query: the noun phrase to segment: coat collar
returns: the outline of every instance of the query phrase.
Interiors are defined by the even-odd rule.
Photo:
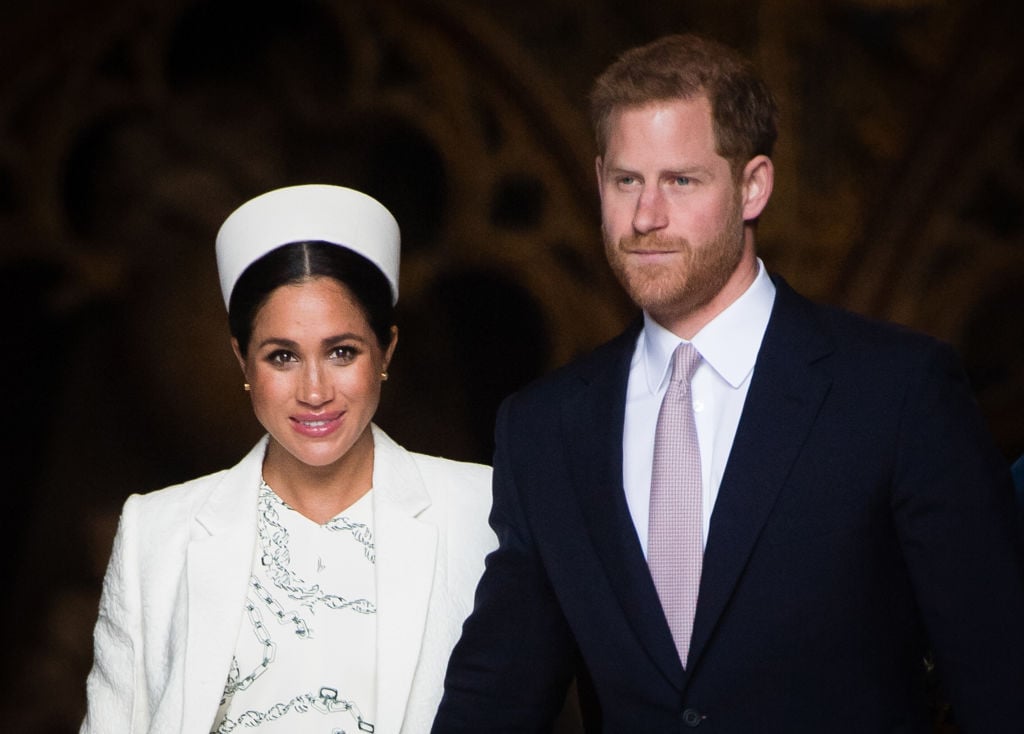
[[[219,480],[195,515],[187,554],[186,597],[187,603],[183,717],[182,732],[207,732],[214,719],[233,654],[249,579],[256,538],[257,495],[267,441],[265,436],[235,467],[221,474]]]
[[[374,494],[377,582],[377,706],[376,730],[382,732],[400,732],[420,654],[434,579],[438,540],[436,527],[419,519],[420,515],[430,507],[431,499],[413,456],[394,442],[375,425]]]
[[[563,404],[563,420],[574,473],[573,482],[587,527],[617,598],[632,626],[634,633],[657,667],[677,686],[682,686],[682,670],[626,503],[623,485],[622,437],[625,409],[625,395],[630,363],[643,320],[638,318],[623,334],[600,349],[581,365],[578,390]]]
[[[776,299],[714,508],[706,548],[689,658],[691,672],[697,665],[756,545],[757,540],[830,388],[832,379],[828,358],[835,346],[812,303],[795,293],[781,278],[776,277]]]
[[[256,540],[256,500],[267,442],[265,436],[239,464],[224,473],[195,515],[187,562],[187,600],[188,604],[183,731],[205,732],[216,713],[241,620]],[[431,506],[431,499],[412,454],[402,448],[376,426],[372,427],[375,445],[373,488],[377,581],[377,731],[398,732],[401,728],[419,657],[434,577],[437,536],[436,527],[417,518]]]

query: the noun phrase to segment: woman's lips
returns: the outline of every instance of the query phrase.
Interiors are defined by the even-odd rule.
[[[343,412],[333,412],[316,415],[300,415],[291,417],[293,428],[302,435],[313,437],[322,437],[330,434],[339,428],[342,422]]]

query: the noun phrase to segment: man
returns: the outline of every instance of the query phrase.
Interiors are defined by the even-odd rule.
[[[492,524],[500,540],[477,590],[476,605],[450,663],[435,734],[547,731],[574,675],[588,732],[639,734],[696,730],[718,734],[930,733],[925,659],[932,659],[963,734],[1024,732],[1024,590],[1007,464],[991,446],[956,358],[948,347],[918,334],[810,303],[765,270],[755,253],[755,224],[772,194],[776,110],[770,93],[745,60],[718,44],[689,35],[667,37],[625,54],[598,79],[591,97],[599,150],[596,166],[607,258],[644,316],[618,338],[506,401],[498,416]],[[673,371],[685,362],[693,375]]]

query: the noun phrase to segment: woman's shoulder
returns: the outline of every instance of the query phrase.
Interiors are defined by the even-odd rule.
[[[179,483],[157,489],[135,493],[128,500],[141,506],[165,509],[169,505],[178,505],[192,497],[205,495],[210,489],[218,484],[230,470],[223,469],[205,475],[185,480]]]
[[[376,448],[379,458],[390,463],[400,471],[408,471],[404,467],[414,466],[417,473],[430,485],[438,481],[447,486],[475,488],[483,485],[490,486],[491,467],[478,463],[447,458],[440,456],[418,452],[400,445],[375,424],[373,428]]]
[[[124,511],[145,516],[161,517],[168,519],[181,514],[192,514],[204,503],[211,493],[226,482],[230,482],[233,477],[246,478],[250,476],[257,476],[265,445],[265,439],[259,442],[239,463],[232,467],[219,470],[172,485],[141,493],[132,494],[125,503]]]
[[[442,525],[450,537],[457,538],[456,545],[466,551],[463,560],[475,569],[476,561],[482,559],[482,555],[496,547],[496,538],[487,521],[492,506],[491,467],[480,463],[462,461],[426,454],[409,452],[418,468],[427,492],[431,498],[430,511],[422,516],[445,517]],[[481,569],[474,571],[473,585]]]
[[[475,517],[484,516],[489,512],[491,501],[491,466],[414,452],[409,452],[414,462],[428,492],[435,503],[439,502],[450,511]]]
[[[445,457],[409,451],[409,454],[417,464],[421,472],[432,475],[439,475],[451,480],[467,482],[467,484],[490,483],[492,468],[484,464],[447,458]]]
[[[222,470],[177,484],[146,492],[133,494],[127,498],[122,509],[121,522],[123,530],[132,527],[143,536],[151,538],[163,538],[183,532],[188,528],[190,518],[194,517],[230,470]]]

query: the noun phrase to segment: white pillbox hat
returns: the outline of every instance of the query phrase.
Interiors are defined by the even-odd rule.
[[[224,302],[228,306],[234,285],[247,267],[262,256],[282,245],[306,241],[323,241],[347,248],[365,257],[378,267],[390,284],[393,303],[397,302],[400,252],[400,234],[397,222],[390,212],[374,198],[355,190],[333,185],[309,184],[276,189],[253,198],[236,209],[223,223],[216,237],[216,258]]]

